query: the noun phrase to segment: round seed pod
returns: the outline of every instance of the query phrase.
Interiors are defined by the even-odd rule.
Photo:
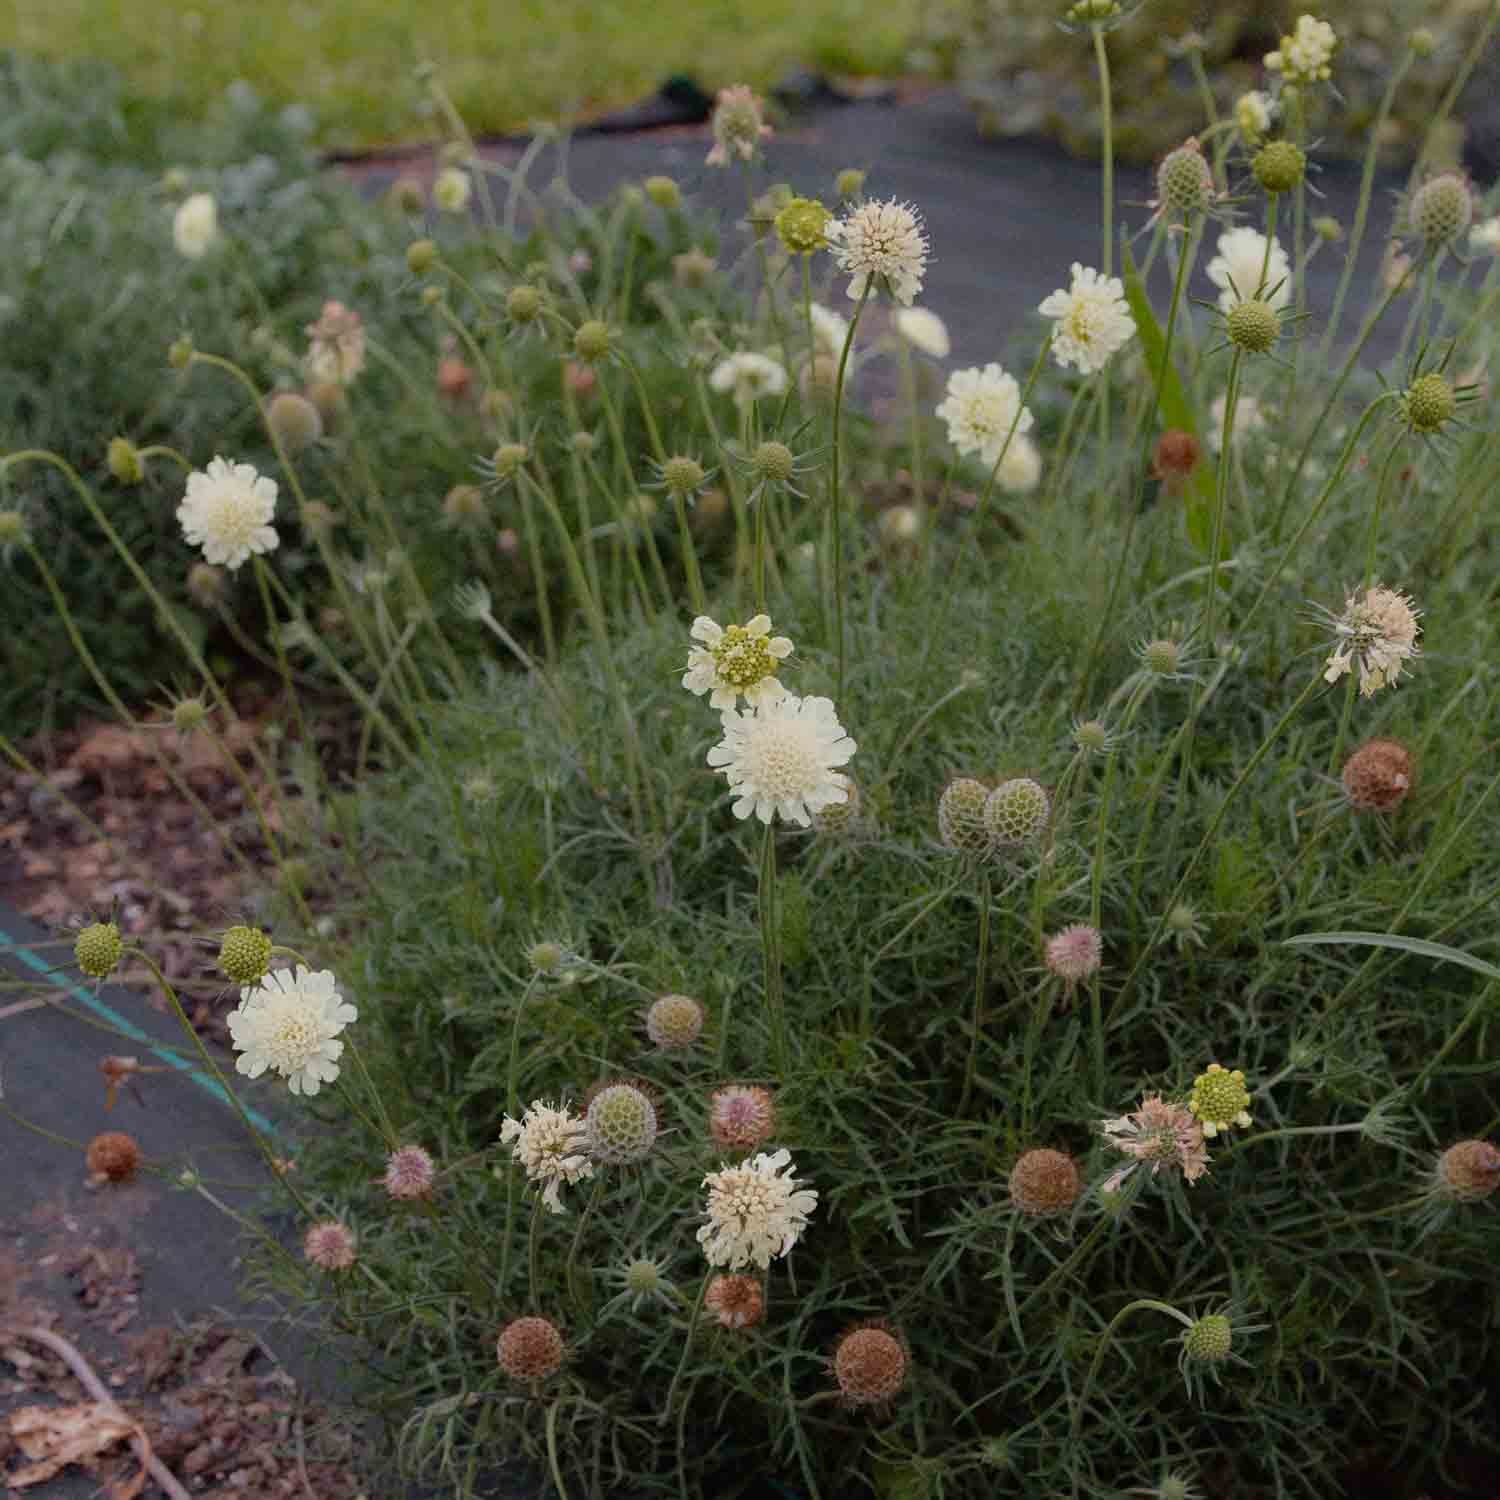
[[[1075,1160],[1067,1153],[1048,1148],[1036,1148],[1023,1153],[1012,1169],[1009,1179],[1010,1200],[1022,1213],[1035,1217],[1053,1216],[1073,1208],[1082,1190],[1082,1178]]]
[[[1346,760],[1342,773],[1342,780],[1351,808],[1357,812],[1391,812],[1401,805],[1411,791],[1415,772],[1413,756],[1404,744],[1392,738],[1374,738],[1356,749]]]
[[[842,1335],[836,1344],[831,1362],[833,1374],[844,1400],[851,1406],[870,1406],[889,1401],[899,1392],[906,1380],[909,1367],[909,1357],[903,1342],[884,1324],[870,1324],[851,1329]]]
[[[558,1327],[548,1319],[537,1316],[525,1316],[512,1321],[503,1328],[497,1339],[497,1359],[503,1371],[514,1380],[532,1382],[546,1380],[561,1367],[565,1350],[564,1338]]]
[[[134,1176],[142,1157],[138,1143],[128,1134],[121,1132],[107,1132],[94,1136],[86,1149],[86,1164],[94,1180],[120,1183],[128,1181]]]

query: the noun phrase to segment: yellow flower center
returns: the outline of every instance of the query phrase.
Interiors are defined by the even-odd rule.
[[[717,673],[726,683],[740,690],[750,687],[773,675],[776,669],[776,660],[770,653],[768,637],[752,635],[744,626],[732,625],[725,630],[719,642],[711,648]]]

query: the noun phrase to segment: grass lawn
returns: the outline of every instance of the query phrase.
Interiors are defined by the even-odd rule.
[[[0,44],[55,58],[98,57],[115,63],[141,88],[189,111],[199,110],[235,79],[246,79],[272,99],[308,104],[318,114],[321,138],[331,144],[370,143],[413,134],[423,93],[413,80],[413,64],[433,60],[473,130],[495,131],[625,102],[648,91],[673,72],[688,72],[708,88],[744,79],[763,86],[794,61],[847,72],[878,72],[899,67],[913,33],[920,0],[655,0],[260,0],[241,5],[175,0],[20,0],[0,13]]]

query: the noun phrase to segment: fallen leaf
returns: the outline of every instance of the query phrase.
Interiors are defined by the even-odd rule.
[[[5,1476],[10,1487],[18,1489],[45,1482],[70,1465],[90,1467],[108,1448],[141,1432],[137,1425],[110,1403],[88,1402],[66,1407],[25,1407],[9,1416],[9,1432],[32,1465]]]

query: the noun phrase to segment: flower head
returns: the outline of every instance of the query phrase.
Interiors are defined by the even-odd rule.
[[[1096,973],[1100,966],[1102,950],[1101,936],[1097,929],[1087,924],[1074,923],[1047,938],[1044,947],[1045,965],[1050,972],[1063,980],[1068,989]]]
[[[800,1186],[788,1151],[783,1149],[772,1154],[760,1153],[751,1159],[706,1175],[702,1184],[708,1188],[706,1219],[696,1235],[710,1265],[735,1269],[747,1264],[767,1268],[772,1259],[787,1255],[800,1238],[817,1203],[817,1192]]]
[[[75,963],[88,978],[105,979],[121,961],[124,948],[122,935],[117,924],[113,921],[90,924],[79,931],[74,944]]]
[[[529,1181],[542,1185],[542,1201],[551,1213],[565,1213],[559,1196],[561,1188],[593,1177],[593,1166],[587,1154],[589,1147],[589,1131],[585,1121],[571,1114],[566,1105],[553,1106],[538,1098],[525,1110],[520,1122],[507,1115],[503,1121],[500,1137],[501,1144],[513,1144],[512,1159],[522,1163]]]
[[[746,85],[735,85],[718,90],[711,126],[715,143],[704,161],[711,166],[728,166],[732,157],[744,161],[753,160],[761,142],[772,134],[772,129],[764,120],[762,100]]]
[[[189,475],[185,495],[176,513],[188,544],[202,547],[205,561],[237,570],[250,556],[274,551],[280,539],[272,524],[278,488],[274,480],[260,475],[250,464],[232,464],[221,457],[213,458],[205,471],[195,471]]]
[[[1372,696],[1383,687],[1396,685],[1405,664],[1419,655],[1420,614],[1408,595],[1377,585],[1349,595],[1342,615],[1334,616],[1324,611],[1336,637],[1335,651],[1327,658],[1324,679],[1332,684],[1358,664],[1361,696]]]
[[[868,293],[884,288],[899,304],[909,307],[921,289],[930,245],[920,217],[912,207],[893,200],[868,201],[848,209],[842,218],[828,224],[826,233],[839,268],[851,277],[847,293],[852,300],[861,300]]]
[[[433,201],[442,212],[453,214],[461,214],[467,209],[472,191],[472,183],[468,173],[460,167],[450,166],[440,171],[434,181],[432,191]]]
[[[431,1197],[435,1180],[435,1166],[432,1156],[420,1146],[410,1145],[398,1148],[389,1155],[380,1181],[389,1198],[399,1201],[414,1201]]]
[[[847,1330],[835,1345],[830,1367],[844,1402],[850,1406],[871,1406],[888,1402],[898,1394],[907,1379],[910,1361],[905,1343],[884,1323],[870,1323]]]
[[[1449,1147],[1437,1159],[1434,1170],[1435,1187],[1442,1197],[1461,1202],[1476,1202],[1487,1198],[1500,1187],[1500,1149],[1485,1140],[1468,1139]]]
[[[984,808],[984,822],[994,844],[1000,848],[1015,849],[1034,843],[1041,835],[1051,815],[1051,799],[1046,789],[1031,777],[1018,777],[1004,780],[988,795]],[[1070,945],[1076,946],[1076,942],[1070,939]]]
[[[1257,90],[1252,90],[1238,96],[1234,106],[1234,115],[1236,126],[1247,144],[1258,143],[1272,127],[1275,111],[1275,102],[1271,95]]]
[[[827,356],[836,361],[840,358],[850,329],[850,321],[822,304],[813,303],[809,309],[814,354]]]
[[[1203,1130],[1195,1116],[1186,1106],[1165,1101],[1155,1094],[1144,1097],[1139,1108],[1123,1116],[1101,1121],[1100,1128],[1106,1142],[1134,1160],[1110,1176],[1103,1185],[1106,1192],[1114,1192],[1139,1165],[1146,1162],[1153,1178],[1163,1170],[1180,1172],[1188,1183],[1194,1182],[1208,1170],[1208,1157]]]
[[[681,994],[668,994],[659,997],[645,1012],[645,1026],[649,1039],[662,1050],[678,1050],[691,1046],[702,1032],[705,1018],[703,1007],[695,998]]]
[[[749,351],[738,351],[721,360],[709,374],[709,385],[715,391],[732,395],[738,406],[748,406],[760,399],[779,396],[785,392],[788,381],[787,371],[779,362],[765,355]]]
[[[942,320],[927,308],[917,307],[899,308],[894,316],[893,323],[898,335],[918,351],[936,359],[948,358],[951,347],[949,332]]]
[[[1012,1169],[1008,1182],[1010,1201],[1022,1213],[1030,1217],[1045,1217],[1063,1213],[1073,1207],[1082,1192],[1082,1179],[1076,1161],[1067,1153],[1047,1148],[1036,1148],[1022,1153]]]
[[[311,1226],[306,1232],[303,1244],[304,1254],[307,1260],[322,1270],[337,1272],[348,1270],[354,1264],[356,1256],[356,1241],[353,1232],[339,1221],[326,1221]]]
[[[560,1329],[551,1320],[538,1316],[525,1316],[509,1322],[498,1336],[496,1350],[497,1360],[503,1371],[514,1380],[535,1382],[547,1379],[561,1367],[565,1352],[565,1343]]]
[[[732,808],[736,818],[745,819],[753,812],[765,824],[776,815],[805,827],[810,826],[811,815],[827,805],[847,800],[847,778],[835,769],[847,763],[858,748],[839,722],[831,699],[787,694],[763,699],[749,712],[723,711],[724,739],[707,753],[708,763],[725,775],[736,798]]]
[[[1192,433],[1182,429],[1171,428],[1164,431],[1157,440],[1153,452],[1151,474],[1170,491],[1178,490],[1196,469],[1201,457],[1201,447],[1197,438]]]
[[[1263,190],[1270,194],[1280,194],[1292,191],[1304,180],[1307,164],[1306,154],[1292,140],[1281,139],[1268,142],[1260,148],[1252,159],[1252,173]]]
[[[826,206],[816,199],[794,197],[779,210],[774,221],[776,232],[783,246],[789,254],[810,255],[828,247],[827,228],[832,216]]]
[[[1111,357],[1135,335],[1135,324],[1125,299],[1123,282],[1119,278],[1102,276],[1098,271],[1075,262],[1071,268],[1071,288],[1052,292],[1039,306],[1039,313],[1053,320],[1052,354],[1061,367],[1073,366],[1086,375],[1103,369]]]
[[[189,259],[201,259],[217,241],[219,232],[216,201],[211,194],[198,193],[189,196],[176,209],[173,220],[173,235],[175,246],[180,254]]]
[[[1338,46],[1338,39],[1332,25],[1304,13],[1298,19],[1293,33],[1282,37],[1278,49],[1265,55],[1263,60],[1267,71],[1280,75],[1286,85],[1295,87],[1328,80],[1331,76],[1331,63]]]
[[[1227,1070],[1217,1063],[1212,1063],[1206,1071],[1195,1078],[1187,1107],[1199,1121],[1205,1138],[1212,1138],[1221,1131],[1234,1127],[1248,1127],[1251,1122],[1249,1107],[1252,1099],[1245,1087],[1244,1074],[1241,1070]]]
[[[1237,444],[1243,436],[1255,432],[1264,432],[1268,426],[1268,420],[1260,402],[1242,393],[1237,398],[1231,442]],[[1213,452],[1218,453],[1222,446],[1227,393],[1220,393],[1212,402],[1210,408],[1210,420],[1207,426],[1208,445]]]
[[[722,1327],[737,1329],[752,1327],[763,1321],[765,1313],[764,1297],[759,1278],[746,1275],[717,1275],[708,1285],[704,1298],[704,1306]]]
[[[658,1135],[658,1116],[655,1104],[645,1089],[633,1083],[611,1083],[594,1092],[586,1107],[585,1116],[590,1152],[597,1161],[618,1165],[632,1164],[642,1160],[650,1153]]]
[[[286,1080],[292,1094],[316,1095],[323,1084],[337,1079],[343,1046],[337,1035],[359,1015],[355,1006],[343,1000],[332,971],[314,971],[298,964],[294,969],[270,972],[257,987],[245,987],[240,1005],[226,1018],[233,1048],[238,1052],[237,1071],[254,1079],[269,1069]]]
[[[1223,232],[1218,238],[1216,255],[1205,268],[1210,280],[1221,289],[1217,305],[1227,315],[1238,301],[1261,299],[1279,313],[1290,301],[1290,262],[1278,239],[1271,239],[1268,260],[1266,235],[1248,226],[1242,225]]]
[[[255,985],[261,982],[269,972],[273,946],[270,935],[258,927],[241,924],[229,928],[223,935],[218,960],[219,969],[233,982],[242,985]]]
[[[1475,225],[1469,231],[1469,248],[1476,253],[1481,252],[1500,256],[1500,215],[1495,215]]]
[[[983,781],[968,777],[957,777],[948,782],[938,800],[937,817],[939,836],[945,847],[959,853],[982,856],[991,853],[994,847],[993,837],[985,820],[984,811],[991,789]]]
[[[1391,812],[1401,805],[1411,790],[1414,778],[1414,763],[1411,751],[1397,739],[1377,737],[1358,747],[1345,762],[1341,777],[1350,806],[1357,812]]]
[[[715,1144],[726,1152],[748,1152],[765,1143],[775,1131],[776,1115],[773,1096],[766,1088],[752,1085],[728,1085],[712,1091],[709,1107],[709,1132]]]
[[[1012,438],[1001,459],[996,478],[1000,488],[1008,493],[1023,494],[1033,492],[1041,481],[1042,459],[1040,451],[1029,435],[1018,431]]]
[[[787,692],[775,674],[778,663],[790,656],[794,645],[788,637],[771,635],[771,619],[760,613],[744,624],[722,627],[705,615],[695,618],[689,634],[703,645],[690,647],[687,669],[682,680],[683,687],[696,694],[710,693],[710,706],[718,710],[734,709],[741,695],[752,707]]]
[[[110,1182],[120,1183],[129,1181],[134,1175],[142,1159],[140,1147],[133,1137],[123,1132],[106,1132],[94,1136],[86,1148],[85,1159],[92,1181],[99,1184]]]
[[[305,328],[310,342],[304,365],[308,380],[346,386],[358,376],[365,364],[365,334],[360,314],[336,300],[325,301],[318,319]]]
[[[611,1275],[612,1282],[620,1289],[616,1301],[628,1303],[632,1313],[637,1313],[645,1306],[656,1304],[672,1307],[678,1299],[678,1292],[666,1274],[667,1265],[664,1259],[638,1255],[617,1268]]]
[[[1217,195],[1212,171],[1197,139],[1190,139],[1165,154],[1156,169],[1155,218],[1165,217],[1171,226],[1187,225],[1212,208]]]
[[[1468,232],[1474,216],[1474,195],[1467,179],[1461,172],[1449,171],[1432,176],[1414,191],[1407,205],[1407,218],[1411,231],[1430,245],[1445,245]]]
[[[936,409],[936,415],[947,424],[949,439],[960,454],[978,453],[985,465],[993,466],[1001,457],[1013,429],[1016,434],[1026,433],[1034,424],[1032,413],[1021,405],[1019,384],[999,364],[991,362],[984,367],[959,370],[950,375],[944,400]]]

